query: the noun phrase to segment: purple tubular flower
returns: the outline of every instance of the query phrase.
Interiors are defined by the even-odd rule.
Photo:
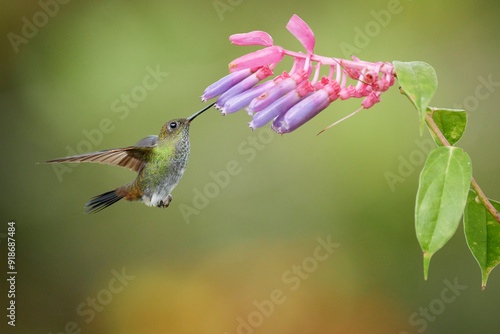
[[[256,72],[235,85],[225,92],[217,99],[216,108],[222,108],[229,99],[249,89],[262,80],[273,74],[273,71],[266,65],[261,68]]]
[[[313,91],[314,89],[309,81],[305,81],[296,88],[295,90],[291,91],[284,96],[280,98],[267,107],[257,113],[253,116],[252,120],[248,125],[254,130],[265,125],[276,117],[284,113],[303,98]]]
[[[252,68],[252,69],[248,68],[243,70],[232,73],[220,79],[216,82],[207,87],[201,97],[202,101],[205,102],[223,93],[228,90],[236,84],[249,76],[258,69]]]
[[[248,112],[258,112],[262,110],[276,100],[291,90],[295,88],[296,82],[291,78],[287,78],[277,84],[268,91],[260,96],[253,99],[249,105],[247,109]]]
[[[279,134],[288,133],[293,131],[311,119],[327,107],[334,100],[339,97],[338,96],[339,87],[334,80],[324,86],[320,89],[301,100],[285,113],[277,117],[272,124],[272,129]]]
[[[308,78],[309,74],[302,69],[300,69],[290,77],[284,79],[278,83],[268,91],[260,96],[253,99],[249,105],[247,109],[248,113],[257,112],[262,110],[270,105],[278,99],[289,92],[296,88],[298,84],[299,84]]]
[[[328,94],[325,90],[319,90],[302,100],[285,113],[277,117],[271,126],[273,130],[279,134],[288,133],[296,129],[308,121],[329,105]]]
[[[225,115],[229,113],[233,113],[243,108],[249,104],[253,98],[259,96],[269,89],[275,85],[274,81],[272,80],[264,83],[260,85],[256,86],[229,99],[224,105],[221,110],[222,114]]]

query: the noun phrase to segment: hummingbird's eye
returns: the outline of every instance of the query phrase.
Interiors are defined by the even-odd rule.
[[[177,126],[177,122],[171,122],[169,125],[171,129],[175,129]]]

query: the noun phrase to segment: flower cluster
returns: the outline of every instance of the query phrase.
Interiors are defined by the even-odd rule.
[[[256,31],[230,36],[230,41],[237,45],[261,45],[266,47],[238,58],[229,64],[230,74],[206,88],[201,98],[203,102],[219,96],[215,105],[224,115],[235,112],[246,107],[247,112],[253,117],[249,124],[252,130],[273,121],[271,126],[278,134],[288,133],[298,128],[338,99],[343,100],[350,98],[363,98],[362,107],[347,117],[363,109],[367,109],[380,101],[380,95],[394,84],[394,67],[389,63],[362,61],[355,57],[351,60],[325,57],[314,54],[315,37],[309,26],[295,14],[285,27],[304,45],[306,53],[290,51],[274,44],[270,35],[262,31]],[[290,72],[284,72],[273,79],[257,85],[261,81],[273,75],[273,69],[282,60],[285,55],[293,57],[294,62]],[[329,66],[329,75],[319,78],[320,66]],[[348,78],[355,80],[355,85],[346,83]]]

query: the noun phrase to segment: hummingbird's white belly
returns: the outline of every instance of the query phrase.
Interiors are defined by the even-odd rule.
[[[176,173],[175,177],[168,177],[163,180],[165,181],[156,186],[150,194],[144,194],[141,199],[145,204],[149,206],[162,207],[166,207],[170,202],[172,198],[171,192],[176,186],[180,180],[185,171],[186,167],[184,167]]]

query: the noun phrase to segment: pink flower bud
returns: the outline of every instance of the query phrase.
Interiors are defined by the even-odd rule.
[[[229,68],[230,72],[238,71],[246,68],[250,68],[258,66],[262,66],[271,64],[275,64],[281,61],[284,54],[284,50],[279,46],[271,46],[245,55],[234,60],[229,64]]]
[[[248,33],[236,34],[230,36],[229,39],[233,44],[238,45],[261,45],[269,47],[273,45],[273,40],[271,36],[265,32],[261,31],[253,31]]]

